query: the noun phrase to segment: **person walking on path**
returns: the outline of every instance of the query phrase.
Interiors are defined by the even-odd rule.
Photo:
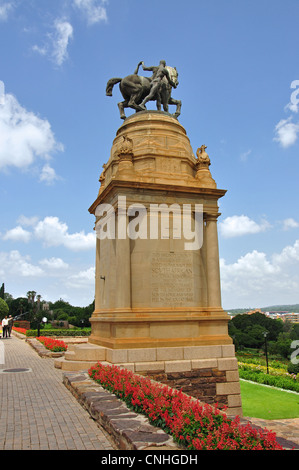
[[[9,315],[8,320],[8,331],[7,329],[9,337],[11,337],[11,333],[13,325],[13,319],[11,315]]]
[[[2,321],[2,332],[3,334],[2,333],[3,338],[7,337],[8,331],[8,319],[6,315],[5,317]]]

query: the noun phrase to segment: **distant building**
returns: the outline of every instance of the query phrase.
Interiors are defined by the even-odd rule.
[[[249,315],[256,313],[261,313],[265,314],[265,312],[263,312],[259,309],[255,309],[247,312],[245,312]]]
[[[298,313],[292,312],[294,313],[285,313],[281,315],[282,320],[284,321],[288,320],[293,323],[299,322],[299,313]]]
[[[273,311],[265,312],[260,309],[254,309],[243,313],[249,315],[251,315],[255,313],[260,313],[272,319],[280,319],[283,321],[287,321],[287,320],[293,323],[299,323],[299,313],[293,312],[292,313],[284,311]],[[229,312],[228,313],[228,314],[231,320],[235,316],[236,315]]]

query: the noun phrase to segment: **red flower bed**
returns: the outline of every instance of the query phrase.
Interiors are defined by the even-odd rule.
[[[27,331],[26,329],[17,327],[16,327],[11,328],[15,331],[26,335],[26,331]]]
[[[155,383],[145,377],[138,376],[127,370],[114,366],[105,366],[99,363],[89,369],[89,376],[104,387],[126,402],[127,406],[139,413],[146,415],[151,423],[162,429],[189,450],[283,450],[276,440],[275,434],[267,430],[257,430],[248,425],[242,426],[238,417],[231,420],[227,415],[210,405],[204,404],[181,392],[164,385]]]
[[[38,340],[48,349],[54,352],[58,352],[65,351],[67,350],[67,346],[63,341],[54,339],[53,338],[45,337],[40,336],[40,337],[35,338]]]

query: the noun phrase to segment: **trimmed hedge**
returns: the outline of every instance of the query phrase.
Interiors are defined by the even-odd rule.
[[[55,336],[56,337],[72,337],[85,336],[89,336],[91,333],[91,329],[89,328],[75,329],[58,329],[54,328],[56,329],[41,329],[40,331],[40,335],[47,337]],[[38,330],[27,330],[26,335],[28,337],[36,337],[38,334]]]
[[[295,381],[290,378],[280,376],[276,376],[259,372],[239,369],[239,374],[240,378],[267,385],[287,390],[291,390],[299,393],[299,383]]]

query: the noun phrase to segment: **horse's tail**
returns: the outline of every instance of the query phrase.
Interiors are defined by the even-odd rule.
[[[121,82],[122,78],[112,78],[107,82],[106,89],[106,95],[108,96],[112,96],[112,94],[113,86],[118,83]]]

